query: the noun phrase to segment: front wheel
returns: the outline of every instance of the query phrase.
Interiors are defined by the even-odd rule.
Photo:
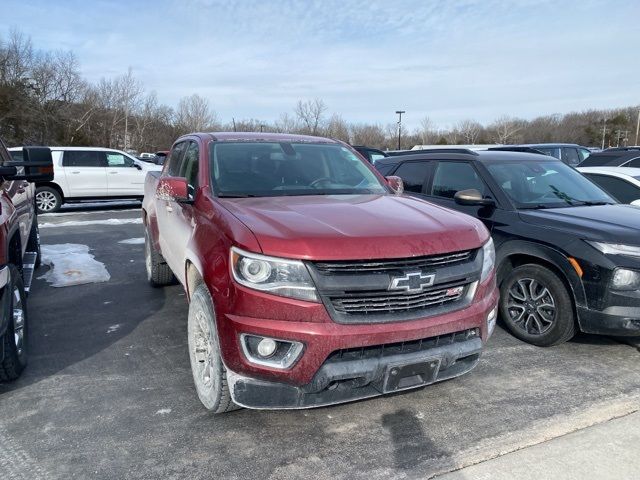
[[[3,313],[8,319],[8,326],[4,335],[0,340],[3,344],[4,352],[4,358],[0,365],[0,381],[9,381],[17,379],[27,365],[27,336],[28,330],[26,301],[26,297],[22,279],[19,271],[14,265],[10,265],[10,269],[9,273],[10,277],[6,293],[11,296],[7,303],[8,309]]]
[[[512,270],[500,286],[500,310],[502,318],[513,335],[526,342],[539,346],[551,346],[566,342],[576,334],[576,326],[572,301],[569,292],[560,278],[552,271],[540,265],[534,264],[520,266]]]
[[[232,399],[227,381],[227,372],[220,355],[220,348],[215,321],[215,316],[212,299],[206,285],[201,284],[195,290],[191,298],[188,317],[188,341],[190,361],[197,394],[203,405],[209,410],[216,414],[231,411],[239,408]]]
[[[62,204],[62,195],[54,188],[46,186],[40,186],[42,187],[37,187],[35,196],[37,211],[39,213],[51,213],[59,210]]]

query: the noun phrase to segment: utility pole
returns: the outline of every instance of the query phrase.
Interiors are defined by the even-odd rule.
[[[605,146],[606,125],[606,123],[607,119],[605,117],[603,120],[604,123],[603,124],[602,143],[602,150],[604,150]]]
[[[637,146],[639,145],[638,141],[640,128],[640,107],[638,110],[637,126],[636,127],[635,141],[634,145]]]
[[[232,117],[233,129],[234,132],[236,132],[236,126],[235,119],[236,118]]]
[[[395,112],[395,113],[399,115],[398,124],[398,136],[397,149],[400,150],[401,148],[401,128],[402,114],[407,113],[404,111],[399,110]]]

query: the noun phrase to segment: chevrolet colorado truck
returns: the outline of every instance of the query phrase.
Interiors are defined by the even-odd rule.
[[[197,394],[205,407],[218,414],[242,406],[252,408],[306,408],[338,403],[414,388],[462,375],[476,366],[484,345],[495,327],[498,294],[495,281],[493,244],[484,225],[472,217],[401,194],[402,184],[398,177],[383,178],[347,144],[319,137],[260,133],[202,133],[183,136],[175,142],[161,173],[150,172],[146,179],[142,213],[146,236],[145,257],[148,280],[154,287],[179,281],[189,298],[188,347]]]
[[[35,186],[33,182],[40,181],[50,181],[53,177],[53,169],[50,149],[36,147],[24,148],[22,161],[13,161],[4,143],[0,140],[0,328],[0,381],[11,381],[19,377],[27,363],[27,340],[28,328],[26,300],[34,269],[40,264],[40,244],[35,203]]]

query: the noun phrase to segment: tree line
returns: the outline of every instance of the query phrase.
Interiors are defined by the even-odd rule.
[[[221,121],[207,99],[195,93],[180,99],[175,109],[159,103],[156,92],[148,92],[130,69],[122,75],[92,83],[82,77],[78,58],[70,51],[45,51],[34,48],[30,38],[14,29],[5,40],[0,37],[0,135],[8,145],[61,145],[100,146],[150,152],[167,149],[179,135],[196,131],[256,131],[309,134],[333,137],[357,145],[366,145],[383,149],[397,149],[398,123],[350,123],[337,113],[330,113],[323,99],[299,100],[291,112],[283,113],[274,122],[255,119],[234,119]],[[417,144],[456,144],[566,142],[599,147],[604,139],[605,146],[637,144],[636,123],[640,106],[626,108],[577,112],[540,116],[530,120],[505,116],[485,125],[472,119],[465,119],[448,128],[438,128],[429,117],[422,118],[419,127],[409,130],[401,128],[401,148],[410,148]]]

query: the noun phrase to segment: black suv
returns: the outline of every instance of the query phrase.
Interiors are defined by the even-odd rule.
[[[515,337],[536,345],[549,346],[567,341],[579,330],[590,333],[640,337],[640,209],[618,204],[605,192],[578,172],[555,158],[538,154],[501,151],[462,152],[456,153],[425,153],[387,158],[376,163],[376,168],[385,176],[396,175],[404,180],[405,192],[471,215],[482,220],[491,232],[496,247],[501,317]]]
[[[360,145],[356,145],[351,147],[355,149],[355,150],[363,156],[369,163],[374,164],[379,160],[388,157],[389,155],[383,151],[375,148]]]

